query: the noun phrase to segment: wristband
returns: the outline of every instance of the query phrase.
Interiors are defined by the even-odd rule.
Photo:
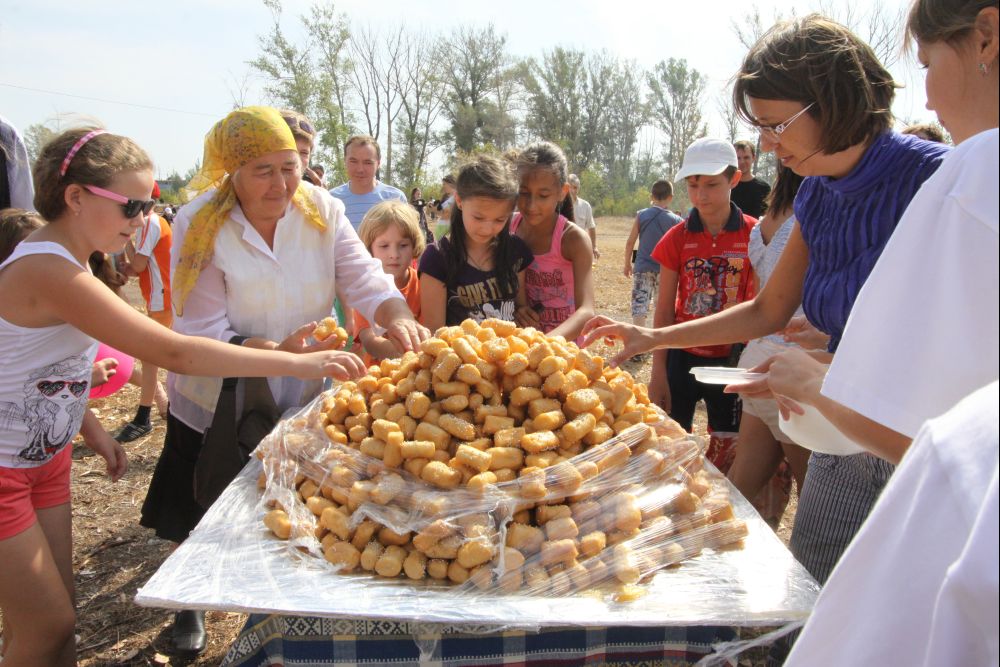
[[[249,339],[249,337],[245,336],[238,335],[234,335],[229,339],[229,343],[236,345],[242,346],[245,341]]]

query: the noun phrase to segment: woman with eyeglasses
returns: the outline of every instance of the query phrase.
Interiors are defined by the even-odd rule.
[[[911,199],[947,156],[948,148],[893,131],[891,107],[897,85],[869,46],[844,27],[817,14],[775,25],[750,49],[736,78],[733,100],[740,116],[760,129],[762,149],[774,152],[780,164],[805,177],[794,203],[796,223],[770,279],[756,299],[712,316],[659,330],[639,328],[597,317],[588,324],[586,344],[604,337],[622,338],[625,343],[615,362],[651,349],[728,343],[755,338],[782,330],[800,303],[810,322],[831,337],[825,363],[836,352],[854,302]],[[823,582],[867,516],[891,474],[894,465],[874,455],[835,456],[812,453],[789,546],[796,557],[818,581]],[[921,267],[914,267],[912,289],[919,290]],[[879,429],[878,438],[898,439],[904,436]]]
[[[414,349],[429,334],[416,321],[391,279],[365,249],[345,216],[343,205],[322,189],[302,184],[302,164],[292,129],[277,110],[266,107],[249,107],[231,112],[206,135],[203,167],[187,187],[199,196],[181,209],[174,224],[171,278],[176,331],[254,348],[302,353],[330,349],[335,342],[309,342],[317,322],[330,314],[337,293],[367,318],[387,330],[383,335],[397,344],[400,352]],[[204,433],[211,424],[222,384],[222,378],[172,374],[168,376],[169,405],[165,443],[142,508],[141,525],[155,529],[157,536],[180,544],[207,511],[195,498],[194,479]],[[278,412],[303,405],[320,393],[321,383],[269,377],[268,386]],[[191,655],[205,648],[204,612],[184,611],[176,615],[173,633],[174,650]],[[364,369],[354,354],[340,352],[346,364]]]

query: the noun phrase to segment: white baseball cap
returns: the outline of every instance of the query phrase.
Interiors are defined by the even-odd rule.
[[[675,182],[693,175],[716,175],[721,173],[729,167],[739,168],[735,149],[731,143],[718,139],[703,137],[695,141],[686,149],[682,165],[675,177]]]

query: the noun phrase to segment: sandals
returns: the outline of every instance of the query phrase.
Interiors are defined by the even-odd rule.
[[[120,443],[128,443],[138,439],[149,434],[153,428],[151,424],[138,424],[134,422],[128,422],[112,437]]]

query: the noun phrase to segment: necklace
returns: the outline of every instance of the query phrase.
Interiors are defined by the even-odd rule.
[[[467,253],[467,261],[474,267],[481,271],[485,272],[489,271],[488,265],[492,257],[492,252],[488,248],[481,258],[474,258],[471,253]]]

